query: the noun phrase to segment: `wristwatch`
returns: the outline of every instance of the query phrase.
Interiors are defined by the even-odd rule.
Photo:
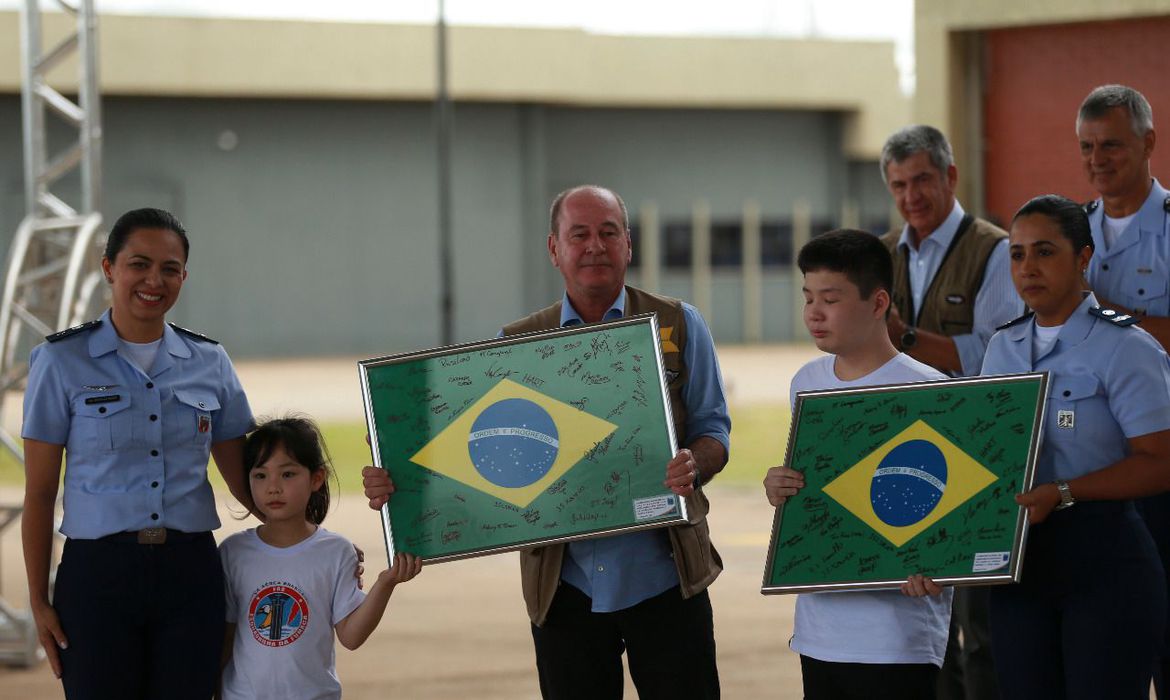
[[[1055,510],[1061,510],[1069,507],[1075,504],[1075,500],[1072,494],[1068,483],[1063,480],[1058,480],[1054,482],[1058,490],[1060,498],[1060,504],[1056,506]]]
[[[900,341],[901,349],[906,350],[913,347],[917,341],[917,329],[913,326],[906,326]]]

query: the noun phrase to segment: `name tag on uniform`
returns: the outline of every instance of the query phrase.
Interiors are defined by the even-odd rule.
[[[107,396],[90,397],[85,399],[84,403],[88,405],[102,404],[120,401],[120,395],[105,395]]]
[[[1075,422],[1075,412],[1070,410],[1059,410],[1057,414],[1057,428],[1071,429],[1074,428]]]

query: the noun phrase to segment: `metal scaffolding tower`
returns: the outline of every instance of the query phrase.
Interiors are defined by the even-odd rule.
[[[18,435],[13,435],[4,424],[4,405],[23,388],[28,372],[28,351],[45,336],[82,321],[93,300],[104,292],[98,263],[101,247],[100,224],[101,120],[97,56],[97,20],[92,0],[76,0],[76,4],[55,0],[64,14],[75,22],[75,30],[49,51],[43,51],[43,15],[39,0],[25,0],[21,14],[23,136],[26,214],[11,243],[0,308],[0,443],[23,462],[23,453]],[[43,656],[30,615],[14,610],[0,596],[0,661],[30,665]],[[48,84],[49,73],[74,57],[78,62],[77,102]],[[50,157],[46,117],[49,111],[77,132],[77,139]],[[79,172],[80,202],[76,209],[58,194],[64,177]],[[0,507],[0,529],[18,519],[20,506]]]

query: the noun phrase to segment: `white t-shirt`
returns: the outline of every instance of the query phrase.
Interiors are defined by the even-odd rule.
[[[335,671],[334,625],[352,612],[364,599],[355,576],[357,557],[351,542],[318,526],[316,533],[294,545],[283,549],[264,543],[253,528],[231,536],[220,545],[227,599],[227,622],[236,625],[232,656],[223,676],[223,700],[320,700],[341,698],[341,687]]]
[[[1106,246],[1106,250],[1112,249],[1116,241],[1129,225],[1137,216],[1138,212],[1135,212],[1129,216],[1118,218],[1114,218],[1104,214],[1102,230]]]
[[[133,343],[118,337],[119,353],[137,367],[145,374],[149,375],[161,346],[162,338],[148,343]]]
[[[790,645],[795,652],[823,661],[866,664],[931,663],[941,667],[947,643],[953,590],[948,586],[941,595],[916,598],[905,596],[898,590],[851,591],[802,594],[797,597],[794,632]],[[800,369],[792,380],[790,394],[794,404],[796,392],[912,382],[947,378],[938,371],[903,354],[899,354],[886,364],[862,378],[843,382],[834,373],[835,356],[830,355],[813,360]]]
[[[1033,349],[1033,358],[1039,358],[1049,350],[1055,343],[1060,332],[1063,328],[1064,324],[1046,327],[1035,324],[1032,341]]]

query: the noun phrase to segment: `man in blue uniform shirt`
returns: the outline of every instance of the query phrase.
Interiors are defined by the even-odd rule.
[[[1100,197],[1086,205],[1095,249],[1087,273],[1087,281],[1102,305],[1140,317],[1142,327],[1166,349],[1170,349],[1170,213],[1170,193],[1151,175],[1150,160],[1156,144],[1151,106],[1142,93],[1123,85],[1107,85],[1096,88],[1084,99],[1077,116],[1076,129],[1085,175]],[[1143,500],[1142,510],[1165,567],[1170,567],[1170,495],[1165,494]],[[1170,626],[1154,673],[1158,698],[1170,698]]]

